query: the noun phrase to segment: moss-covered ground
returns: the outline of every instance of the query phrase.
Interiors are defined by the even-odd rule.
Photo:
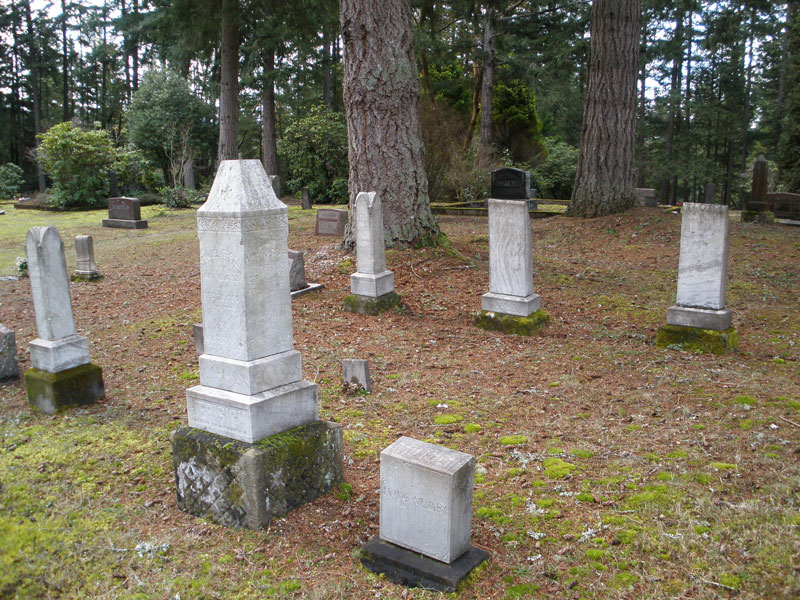
[[[675,298],[680,217],[654,209],[636,209],[625,215],[591,220],[558,217],[533,221],[535,288],[552,319],[535,337],[508,336],[474,327],[473,318],[488,287],[487,221],[480,217],[439,217],[451,247],[389,251],[387,259],[405,306],[371,318],[343,310],[351,270],[337,267],[346,256],[334,239],[313,237],[314,212],[290,207],[290,247],[304,250],[308,280],[326,285],[321,292],[293,300],[294,345],[303,355],[304,378],[319,384],[321,416],[344,426],[346,486],[288,514],[263,531],[229,530],[177,510],[169,433],[186,424],[185,389],[198,381],[191,326],[201,320],[198,254],[194,212],[144,208],[150,227],[142,232],[100,228],[104,211],[59,214],[19,211],[5,205],[0,221],[0,275],[14,275],[14,257],[23,255],[25,232],[32,225],[56,224],[66,243],[68,269],[74,268],[73,235],[93,234],[100,281],[70,283],[78,332],[89,337],[93,361],[102,367],[107,397],[96,405],[49,417],[30,410],[21,381],[0,385],[0,598],[306,598],[311,599],[438,598],[790,598],[800,596],[800,311],[800,241],[797,228],[732,221],[728,301],[740,339],[735,353],[714,355],[656,347],[655,336]],[[399,588],[359,567],[359,545],[378,532],[379,452],[402,434],[468,452],[476,456],[472,541],[493,556],[454,596]],[[22,371],[31,365],[23,349],[36,335],[28,280],[0,281],[0,322],[16,331]],[[371,394],[351,394],[342,387],[340,359],[369,358],[372,381]]]

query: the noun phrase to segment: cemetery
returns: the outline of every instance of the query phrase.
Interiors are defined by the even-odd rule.
[[[341,236],[318,235],[317,206],[304,210],[297,196],[241,219],[242,234],[232,229],[230,199],[210,200],[200,211],[141,207],[142,230],[102,227],[106,209],[74,214],[24,211],[5,203],[0,243],[3,382],[0,388],[0,528],[4,529],[0,588],[18,597],[243,598],[441,598],[446,592],[406,587],[409,578],[432,590],[457,589],[457,598],[596,597],[792,597],[800,587],[796,569],[800,424],[798,230],[781,224],[742,223],[736,210],[685,204],[682,215],[648,207],[586,221],[561,216],[528,220],[514,212],[504,242],[493,244],[492,207],[488,217],[438,216],[448,242],[436,248],[384,250],[366,237],[352,255],[340,248]],[[67,365],[89,359],[103,374],[91,403],[50,414],[33,408],[22,375],[40,360],[26,346],[47,337],[39,322],[37,270],[29,252],[27,278],[15,268],[30,228],[57,227],[66,264],[47,277],[45,299],[68,286],[75,328],[64,313],[49,338],[75,340]],[[263,381],[259,356],[274,351],[282,380],[268,384],[313,391],[316,409],[304,399],[292,402],[300,426],[263,444],[214,427],[214,412],[190,407],[263,393],[245,383]],[[344,300],[352,291],[351,275],[390,273],[401,304],[373,316],[347,311]],[[546,308],[550,320],[531,336],[479,328],[474,322],[493,293],[525,314]],[[674,340],[656,345],[661,328],[698,325],[697,310],[717,328],[735,327],[739,344],[718,355]],[[289,247],[303,252],[305,277],[324,287],[291,300]],[[240,292],[248,303],[271,293],[274,318],[266,323],[254,312],[230,316]],[[515,243],[529,249],[520,267],[496,266],[491,249]],[[269,211],[285,215],[289,237],[244,239],[246,232],[272,236],[247,223],[278,223]],[[262,479],[303,470],[306,489],[287,482],[276,496]],[[203,480],[203,473],[238,463],[241,491],[234,480]],[[104,277],[69,281],[80,260]],[[325,445],[332,460],[289,457]],[[256,254],[237,263],[224,253],[236,247]],[[192,324],[205,323],[199,360]],[[236,283],[255,264],[255,287]],[[231,339],[262,329],[267,332],[237,346]],[[223,511],[208,509],[220,497],[235,500]],[[205,268],[218,274],[200,293]],[[275,350],[238,350],[270,342]],[[713,228],[697,239],[693,226]],[[710,212],[715,220],[688,224]],[[690,252],[698,239],[710,246]]]

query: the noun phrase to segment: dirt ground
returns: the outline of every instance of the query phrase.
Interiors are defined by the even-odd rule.
[[[70,284],[78,331],[89,338],[93,361],[103,368],[107,397],[96,406],[50,417],[31,412],[21,381],[0,385],[0,598],[439,598],[447,595],[398,587],[360,568],[358,547],[378,531],[379,452],[402,434],[474,454],[477,459],[472,538],[492,555],[453,598],[787,598],[800,596],[800,349],[800,227],[732,223],[727,303],[741,338],[736,353],[718,356],[655,347],[654,337],[675,297],[681,216],[643,207],[623,215],[591,220],[557,217],[533,221],[535,288],[552,322],[532,339],[483,331],[472,324],[488,285],[488,231],[485,217],[439,217],[452,247],[388,252],[387,259],[405,306],[378,317],[357,316],[342,309],[352,270],[336,239],[314,236],[314,212],[290,206],[290,247],[305,251],[307,278],[326,287],[292,301],[295,347],[302,353],[304,378],[319,384],[321,417],[344,425],[346,485],[256,532],[226,529],[177,509],[169,433],[186,424],[185,391],[199,378],[191,325],[201,320],[198,247],[193,210],[142,209],[151,226],[142,232],[100,228],[103,211],[67,215],[16,210],[5,204],[0,219],[0,275],[12,275],[28,226],[56,224],[65,240],[68,270],[75,269],[74,235],[92,234],[101,281]],[[0,322],[15,331],[22,369],[31,366],[24,348],[36,335],[29,280],[0,281]],[[369,358],[372,377],[371,394],[349,394],[341,387],[342,358]]]

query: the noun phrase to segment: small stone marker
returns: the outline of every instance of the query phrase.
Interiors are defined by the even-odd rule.
[[[351,384],[362,387],[367,392],[371,392],[370,384],[369,361],[365,359],[342,359],[343,379],[346,384]]]
[[[278,199],[259,160],[230,160],[221,162],[207,201],[197,212],[200,247],[203,353],[200,357],[200,385],[187,389],[188,427],[172,433],[173,460],[180,509],[225,525],[256,529],[325,492],[343,478],[341,425],[318,421],[317,385],[302,380],[300,353],[294,349],[289,285],[288,236],[288,208]],[[269,444],[253,445],[269,436]]]
[[[335,236],[340,237],[344,235],[344,231],[348,221],[348,211],[339,209],[319,209],[316,216],[315,231],[315,235],[324,236]]]
[[[18,359],[15,338],[15,333],[0,323],[0,381],[4,381],[19,378],[19,372]]]
[[[732,312],[725,308],[729,246],[729,222],[727,206],[692,203],[684,203],[681,210],[682,216],[678,280],[676,305],[669,308],[667,314],[667,327],[659,330],[656,343],[661,346],[683,346],[720,353],[731,350],[736,346],[738,337],[732,325]],[[700,344],[698,336],[705,340]]]
[[[489,265],[490,291],[482,296],[481,305],[482,311],[476,318],[476,324],[481,328],[531,335],[550,318],[541,308],[541,297],[533,292],[533,271],[532,234],[529,214],[524,204],[511,200],[489,199]]]
[[[32,368],[25,372],[25,384],[30,403],[43,412],[52,414],[68,406],[91,404],[104,396],[102,370],[98,366],[91,364],[87,337],[77,335],[73,313],[62,240],[57,229],[51,226],[31,228],[26,237],[26,253],[37,328],[39,337],[29,344]]]
[[[75,245],[77,256],[77,260],[76,269],[73,274],[73,279],[83,279],[93,281],[102,278],[96,268],[92,236],[86,235],[82,235],[75,238]]]
[[[196,323],[192,325],[193,338],[196,351],[198,356],[204,354],[204,347],[203,324],[201,323]]]
[[[704,194],[703,203],[708,204],[716,204],[716,187],[714,183],[709,182],[704,185]]]
[[[635,188],[637,199],[640,206],[651,207],[658,207],[657,190],[650,188]]]
[[[312,202],[310,192],[306,186],[303,186],[301,190],[301,208],[304,210],[312,210]]]
[[[280,200],[281,197],[281,181],[279,175],[269,175],[270,182],[274,191],[276,195]]]
[[[303,289],[308,286],[306,279],[304,263],[304,255],[302,251],[288,250],[288,256],[290,263],[289,273],[290,291],[295,291]]]
[[[400,301],[400,296],[394,292],[394,273],[386,268],[382,206],[380,197],[374,192],[361,192],[356,196],[355,209],[355,227],[357,272],[351,275],[351,294],[345,298],[345,309],[351,312],[374,315],[396,306]]]
[[[134,229],[142,229],[147,228],[148,224],[146,220],[141,220],[140,200],[136,198],[120,197],[108,199],[109,217],[102,220],[102,227]]]
[[[419,585],[445,591],[454,591],[461,580],[473,569],[488,558],[488,552],[471,547],[472,492],[475,460],[471,455],[402,436],[381,452],[380,471],[380,534],[362,547],[361,560],[370,570],[385,574],[390,580],[409,585]]]

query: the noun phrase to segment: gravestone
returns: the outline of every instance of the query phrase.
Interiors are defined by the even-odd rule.
[[[341,237],[344,235],[345,227],[348,222],[348,211],[339,209],[319,209],[316,216],[315,231],[315,235],[324,236],[334,236]]]
[[[308,210],[312,209],[312,202],[310,192],[307,187],[303,186],[301,190],[301,208],[304,210]]]
[[[19,378],[19,373],[18,359],[15,339],[15,333],[0,323],[0,381],[5,381]]]
[[[281,181],[279,175],[269,175],[270,182],[274,191],[276,195],[280,200],[281,197]]]
[[[787,192],[768,192],[765,196],[769,208],[775,217],[779,218],[795,220],[800,220],[800,194]]]
[[[385,574],[390,580],[409,585],[420,585],[444,591],[454,591],[461,580],[473,569],[488,558],[488,552],[471,547],[471,523],[474,456],[406,437],[401,437],[381,452],[380,473],[380,534],[362,547],[361,562],[373,571]]]
[[[667,327],[659,330],[657,344],[664,346],[696,347],[693,344],[700,344],[699,350],[715,351],[712,347],[725,352],[733,349],[736,345],[738,336],[732,326],[732,312],[725,308],[729,246],[729,222],[727,206],[692,203],[683,203],[682,215],[678,279],[676,304],[667,310]]]
[[[482,310],[476,318],[476,325],[482,328],[526,335],[531,335],[550,319],[546,312],[541,310],[541,297],[533,292],[533,271],[532,234],[529,214],[525,205],[513,200],[489,199],[489,267],[490,291],[482,296],[481,304]]]
[[[753,172],[750,203],[748,205],[748,210],[762,210],[766,209],[766,197],[768,185],[768,165],[764,156],[759,156],[753,164]]]
[[[356,197],[354,222],[356,242],[356,260],[357,272],[351,275],[351,293],[344,300],[346,310],[357,313],[375,315],[399,304],[400,296],[394,292],[394,273],[386,268],[382,206],[380,197],[374,192],[360,192]]]
[[[342,359],[343,379],[346,384],[354,385],[362,388],[367,392],[371,392],[370,382],[369,361],[365,359]]]
[[[704,194],[703,203],[708,204],[716,204],[716,188],[714,183],[709,182],[704,185]]]
[[[49,415],[69,406],[92,404],[104,396],[102,370],[98,366],[91,364],[87,337],[77,335],[73,313],[63,243],[57,229],[51,226],[30,228],[26,240],[26,254],[38,336],[28,347],[33,367],[25,372],[24,379],[29,402],[36,408]]]
[[[77,257],[76,269],[73,274],[73,280],[87,280],[92,281],[102,278],[96,268],[92,236],[86,235],[82,235],[75,238],[75,245]]]
[[[635,188],[637,199],[640,206],[651,207],[658,207],[657,190],[650,188]]]
[[[112,228],[141,229],[147,228],[148,224],[146,220],[141,219],[140,201],[136,198],[121,197],[109,198],[108,203],[109,217],[102,220],[102,226]]]
[[[207,517],[223,525],[256,528],[329,490],[342,476],[342,431],[339,425],[318,421],[317,386],[302,379],[301,356],[294,348],[289,286],[288,235],[288,209],[276,196],[259,160],[222,161],[206,203],[197,212],[200,253],[204,353],[199,357],[201,384],[187,389],[188,428],[179,429],[171,436],[179,507],[195,515]]]
[[[304,263],[304,255],[302,251],[288,250],[288,256],[290,263],[289,273],[290,291],[297,291],[309,287],[306,279]]]
[[[202,323],[195,323],[192,327],[193,339],[197,355],[199,356],[204,353],[204,344],[203,327]]]
[[[511,168],[505,168],[496,170],[491,173],[491,198],[501,199],[524,200],[527,202],[528,210],[535,210],[539,207],[536,198],[536,191],[531,189],[530,184],[530,173],[521,169]]]

